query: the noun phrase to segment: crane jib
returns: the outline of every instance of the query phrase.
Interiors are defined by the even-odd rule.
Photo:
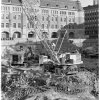
[[[37,26],[34,28],[34,30],[39,39],[40,39],[40,41],[44,46],[46,48],[46,50],[49,50],[51,52],[52,56],[54,56],[54,62],[55,60],[58,62],[58,65],[60,62],[56,54],[55,54],[55,52],[51,49],[51,47],[48,45],[47,41],[45,39],[44,40],[40,37],[40,35],[42,32],[40,27],[38,27],[39,25],[41,25],[41,23],[37,17],[37,25],[35,24]],[[34,20],[30,20],[30,17],[31,15],[30,15],[31,13],[29,11],[27,11],[27,9],[29,7],[33,12],[35,16],[37,16],[34,10],[33,10],[33,5],[31,4],[30,0],[19,0],[20,3],[22,3],[22,8],[25,13],[25,15],[28,17],[28,21],[31,22],[34,24],[35,22]],[[37,28],[39,29],[37,30]],[[45,32],[45,30],[43,30]],[[37,32],[37,31],[39,31]],[[34,1],[33,1],[34,2]],[[39,33],[40,33],[40,34]]]

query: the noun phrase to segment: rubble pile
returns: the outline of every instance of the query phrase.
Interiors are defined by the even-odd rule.
[[[79,93],[83,93],[89,90],[88,89],[88,88],[90,89],[90,85],[92,89],[90,90],[89,91],[90,92],[95,88],[96,88],[97,85],[95,84],[97,80],[96,81],[95,75],[90,73],[91,72],[80,72],[78,73],[74,76],[63,76],[51,75],[51,77],[50,77],[49,73],[43,74],[45,75],[41,74],[40,73],[40,78],[39,76],[37,77],[27,77],[26,78],[27,74],[23,73],[22,74],[12,78],[12,74],[10,78],[7,78],[7,75],[3,75],[2,78],[2,90],[5,95],[8,99],[9,100],[13,100],[14,97],[14,100],[25,100],[25,98],[27,98],[31,96],[36,95],[40,93],[45,93],[49,91],[53,90],[53,92],[66,94],[67,95],[77,95]],[[47,81],[48,79],[49,81],[49,82]],[[55,78],[55,82],[54,80]]]
[[[50,58],[48,63],[48,61],[46,61],[46,64],[42,63],[40,66],[39,63],[36,67],[36,65],[32,65],[32,67],[26,64],[30,62],[26,62],[24,64],[24,55],[23,53],[21,57],[21,52],[19,55],[10,55],[12,58],[12,59],[8,59],[9,65],[2,65],[2,81],[1,87],[3,96],[5,100],[26,100],[30,98],[30,100],[31,100],[31,97],[33,98],[32,100],[62,100],[66,99],[71,100],[78,100],[77,97],[74,97],[74,99],[69,97],[69,99],[67,96],[72,96],[70,97],[76,96],[80,95],[79,94],[90,93],[94,95],[94,96],[98,96],[98,80],[97,76],[93,73],[85,70],[79,70],[76,64],[79,64],[80,64],[81,58],[79,53],[76,54],[73,53],[71,56],[73,57],[71,58],[77,57],[77,54],[79,55],[78,63],[77,63],[76,59],[73,59],[73,61],[67,64],[63,62],[62,64],[58,65],[53,62],[49,62],[52,60]],[[13,58],[14,64],[12,65],[10,63],[11,61]],[[67,57],[65,53],[63,59],[67,59]],[[70,53],[68,53],[68,61],[70,57]],[[17,58],[18,62],[16,63],[15,59],[16,60]],[[74,61],[76,63],[71,63]],[[15,57],[14,60],[13,57],[13,56]],[[29,61],[32,59],[30,57],[30,59]],[[57,96],[60,95],[59,98]],[[13,66],[13,65],[15,64],[15,66]],[[64,97],[64,99],[61,98]],[[18,59],[21,58],[20,60]],[[62,57],[61,60],[62,62]],[[80,100],[83,98],[79,99]],[[45,59],[47,60],[49,59]],[[84,94],[86,95],[88,94]],[[64,94],[65,96],[63,96]],[[87,98],[86,100],[88,100]],[[56,99],[55,97],[56,96]]]

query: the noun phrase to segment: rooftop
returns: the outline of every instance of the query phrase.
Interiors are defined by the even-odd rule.
[[[89,6],[82,8],[85,10],[95,9],[99,9],[99,6],[97,5],[89,5]]]
[[[69,9],[73,10],[71,9],[75,10],[73,9],[79,10],[83,10],[80,2],[79,1],[67,0],[40,0],[40,7],[45,7],[54,8],[58,8]],[[2,0],[2,3],[7,4],[9,4],[20,5],[20,4],[19,0]]]

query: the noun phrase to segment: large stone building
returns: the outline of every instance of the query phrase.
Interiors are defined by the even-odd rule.
[[[38,2],[38,4],[34,5],[33,2],[34,4],[36,0],[29,0],[32,1],[32,5],[33,9],[29,9],[31,8],[31,6],[26,8],[26,10],[30,12],[30,14],[31,18],[36,17],[36,19],[35,19],[36,21],[38,16],[38,18],[41,24],[40,27],[38,27],[43,33],[42,32],[42,36],[44,32],[50,33],[48,35],[49,38],[53,38],[53,37],[60,28],[71,23],[81,24],[84,23],[84,12],[79,1],[65,0],[37,0]],[[1,9],[1,25],[2,39],[13,39],[17,38],[17,40],[21,38],[36,39],[35,29],[34,31],[35,25],[29,22],[27,17],[24,12],[22,8],[22,3],[19,2],[19,0],[2,0]],[[34,15],[33,11],[35,12],[37,16],[36,16]]]
[[[93,0],[93,5],[98,5],[99,4],[99,0]]]
[[[89,36],[89,38],[98,38],[99,32],[99,5],[97,5],[99,4],[95,5],[84,7],[85,19],[85,34]]]

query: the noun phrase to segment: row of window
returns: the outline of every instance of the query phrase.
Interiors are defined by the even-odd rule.
[[[55,28],[56,29],[60,27],[57,25],[51,25],[51,28],[54,29]],[[70,29],[75,29],[75,27],[70,25],[67,27]],[[42,24],[42,28],[44,29],[45,28],[45,24]],[[59,26],[62,28],[63,26],[64,25]],[[48,24],[47,27],[48,29]]]
[[[74,23],[75,22],[75,18],[69,18],[69,23]]]
[[[58,14],[58,11],[56,10],[51,10],[51,14]],[[43,8],[42,13],[47,14],[50,12],[48,10],[44,10]],[[67,13],[66,11],[60,11],[61,16],[62,15],[66,15]],[[68,12],[68,16],[69,15],[75,15],[75,12]]]
[[[13,19],[16,19],[21,20],[21,15],[13,15]]]
[[[86,13],[85,16],[96,16],[100,13],[97,12],[93,12],[95,13]]]
[[[96,27],[92,26],[94,27],[88,27],[84,29],[86,30],[93,30],[97,28],[98,27]]]
[[[34,9],[28,8],[27,7],[27,11],[32,12],[39,12],[39,9],[36,9],[32,8]]]
[[[7,7],[3,6],[1,6],[1,10],[8,11],[10,10],[10,7],[5,6]],[[13,7],[13,11],[21,11],[22,10],[21,7]]]
[[[27,28],[34,28],[34,24],[32,23],[28,23],[27,26]]]
[[[60,14],[65,15],[66,15],[66,11],[60,11]]]
[[[10,7],[1,6],[1,10],[8,11],[10,10]]]
[[[1,19],[9,19],[9,14],[3,15],[5,14],[1,14]]]
[[[13,7],[13,11],[21,11],[22,10],[21,7]]]
[[[46,14],[50,11],[47,10],[44,10],[43,8],[42,13]]]
[[[2,14],[1,17],[1,19],[10,19],[10,14],[5,14],[7,15]],[[21,15],[13,15],[13,19],[16,19],[21,20]]]
[[[99,19],[96,17],[92,18],[85,18],[86,21],[97,21]]]
[[[68,15],[75,15],[75,12],[68,12]]]
[[[58,14],[58,11],[54,10],[51,10],[51,14]]]
[[[89,13],[98,12],[98,10],[87,10],[89,11],[85,11],[85,13]]]
[[[53,17],[51,18],[51,21],[58,21],[58,17]],[[67,22],[67,18],[63,18],[62,17],[60,19],[61,22]],[[42,16],[42,21],[44,21],[45,20],[45,17],[44,16]],[[48,17],[46,18],[46,21],[50,21],[50,18]],[[69,22],[71,22],[72,18],[69,18]],[[74,19],[73,19],[74,20]],[[73,21],[74,22],[74,21]]]
[[[6,25],[3,23],[1,23],[1,28],[5,28],[3,27],[9,28],[10,26],[9,22],[8,24],[7,22]],[[13,27],[16,28],[17,28],[17,24],[15,23],[13,23]],[[21,28],[21,23],[18,23],[18,28]]]
[[[55,28],[56,30],[58,27],[58,25],[51,25],[52,30],[53,29]],[[47,29],[50,28],[50,25],[48,23],[46,27]],[[42,28],[44,29],[45,28],[45,24],[42,24]],[[62,26],[61,25],[61,27],[62,27]]]

